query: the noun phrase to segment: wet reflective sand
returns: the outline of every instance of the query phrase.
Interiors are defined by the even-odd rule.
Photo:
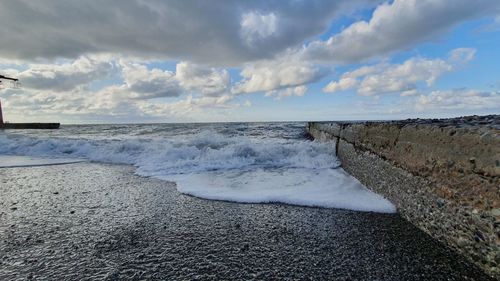
[[[159,180],[143,178],[133,175],[133,167],[85,163],[56,166],[0,169],[0,280],[75,280],[214,279],[256,279],[373,280],[488,280],[487,276],[467,262],[447,250],[397,215],[368,213],[329,209],[297,207],[279,204],[241,204],[204,200],[179,194],[173,185]]]

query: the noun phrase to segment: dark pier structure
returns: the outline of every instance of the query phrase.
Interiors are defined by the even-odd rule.
[[[0,102],[0,129],[57,129],[60,127],[60,123],[4,123],[2,110],[1,101]],[[9,80],[13,82],[16,87],[19,85],[19,80],[16,78],[7,77],[3,75],[0,75],[0,86],[3,79],[4,80]]]

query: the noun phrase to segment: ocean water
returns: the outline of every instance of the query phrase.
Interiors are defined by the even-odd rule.
[[[44,159],[50,164],[77,161],[93,161],[97,162],[135,165],[137,175],[176,182],[179,192],[207,199],[252,203],[278,203],[389,213],[395,212],[395,207],[381,196],[370,191],[359,182],[344,171],[335,155],[335,145],[331,143],[321,143],[309,140],[306,135],[305,123],[217,123],[213,124],[151,124],[129,125],[67,125],[58,130],[7,130],[0,133],[0,161],[5,162],[13,156],[29,156],[31,163],[43,164]]]

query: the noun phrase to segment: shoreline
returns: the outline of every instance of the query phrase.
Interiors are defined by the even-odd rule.
[[[245,204],[206,200],[180,194],[172,183],[136,175],[132,166],[85,162],[66,165],[0,169],[2,200],[0,206],[0,233],[3,238],[0,242],[0,279],[18,280],[43,277],[50,280],[87,278],[91,280],[139,279],[166,279],[170,278],[191,279],[256,279],[285,278],[300,279],[313,276],[318,279],[357,280],[363,279],[406,280],[432,279],[437,280],[489,280],[486,275],[459,256],[448,250],[396,214],[382,214],[333,209],[293,206],[282,204]]]

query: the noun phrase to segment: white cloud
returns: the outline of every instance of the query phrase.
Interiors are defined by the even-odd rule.
[[[493,92],[473,90],[463,89],[458,90],[440,91],[434,91],[427,95],[421,95],[416,98],[416,102],[414,104],[414,109],[419,112],[437,110],[476,110],[493,109],[500,110],[500,92]]]
[[[359,95],[371,96],[389,93],[399,93],[403,96],[413,95],[418,93],[419,83],[424,83],[428,86],[433,85],[438,78],[444,74],[453,71],[474,58],[475,50],[467,48],[460,48],[451,51],[447,59],[435,59],[431,60],[422,58],[412,58],[407,60],[401,64],[394,64],[382,63],[371,66],[364,66],[353,71],[344,73],[338,81],[333,81],[323,88],[323,92],[336,92],[351,89],[355,89]]]
[[[164,97],[175,97],[179,96],[184,92],[177,79],[174,72],[154,68],[150,70],[144,65],[136,63],[132,63],[122,62],[122,72],[124,83],[120,88],[120,90],[130,93],[130,98],[145,99]]]
[[[209,96],[218,96],[228,93],[230,86],[230,77],[227,70],[199,66],[195,64],[187,62],[179,62],[176,67],[176,78],[182,87],[187,90],[200,92],[202,95]]]
[[[94,81],[106,79],[116,69],[114,65],[108,57],[93,57],[83,56],[72,62],[68,62],[59,64],[29,64],[27,70],[19,72],[14,75],[22,81],[23,87],[32,89],[58,91],[69,91],[81,86],[85,86]]]
[[[325,92],[334,92],[346,90],[353,88],[358,84],[357,76],[352,75],[352,73],[345,73],[342,77],[342,78],[337,81],[333,81],[328,84],[327,85],[323,90]],[[349,77],[352,76],[354,77]]]
[[[472,48],[458,48],[453,50],[449,53],[448,60],[449,62],[453,64],[458,65],[469,62],[470,61],[474,59],[476,52],[476,50]]]
[[[24,117],[29,116],[36,116],[39,121],[47,121],[45,117],[50,115],[54,116],[68,114],[66,115],[79,114],[83,109],[83,103],[87,96],[76,93],[68,93],[49,91],[36,91],[24,89],[5,89],[2,93],[2,102],[4,105],[4,114],[7,116],[20,116]]]
[[[267,60],[245,65],[240,74],[244,78],[233,87],[233,92],[238,94],[243,93],[266,92],[305,85],[317,81],[326,75],[326,71],[320,67],[304,61],[302,61],[290,56],[284,56],[273,60]]]
[[[245,105],[233,101],[234,96],[229,95],[225,95],[217,97],[211,97],[207,96],[199,97],[189,95],[184,98],[177,101],[166,103],[154,103],[142,102],[138,103],[137,107],[139,111],[142,114],[152,117],[159,117],[163,118],[166,116],[174,116],[178,119],[181,118],[185,120],[195,116],[205,116],[204,120],[204,121],[211,120],[215,117],[227,111],[233,110]],[[205,117],[207,112],[211,113],[209,117]]]
[[[303,51],[303,55],[308,59],[323,62],[329,61],[338,62],[355,62],[372,57],[379,56],[404,49],[421,42],[435,38],[461,22],[487,15],[494,15],[500,13],[500,0],[479,0],[475,1],[465,0],[396,0],[391,3],[386,3],[377,7],[369,21],[359,21],[351,25],[338,34],[333,35],[326,41],[316,41],[308,45]]]
[[[250,12],[242,15],[240,33],[240,35],[245,42],[248,46],[253,47],[255,42],[259,40],[263,40],[272,35],[276,33],[277,29],[277,16],[273,13],[263,14],[256,12]]]
[[[378,98],[358,98],[349,103],[336,104],[314,108],[319,112],[328,110],[329,114],[333,113],[338,118],[361,119],[385,119],[426,118],[440,118],[473,115],[497,114],[500,110],[500,91],[485,91],[474,89],[456,89],[454,90],[443,90],[427,92],[405,98],[392,99],[386,96],[382,96]],[[353,112],[352,108],[358,109]],[[325,117],[329,119],[334,117]]]
[[[18,116],[22,116],[24,111],[28,117],[34,113],[40,116],[93,116],[157,116],[162,112],[167,117],[209,108],[230,108],[239,105],[232,102],[234,96],[229,91],[230,78],[226,70],[204,67],[186,62],[179,62],[175,72],[155,68],[149,69],[144,63],[106,58],[100,59],[83,57],[74,61],[56,65],[40,64],[31,64],[22,66],[28,69],[21,72],[15,69],[7,71],[22,79],[22,89],[4,89],[1,93],[9,113]],[[121,76],[122,81],[118,82],[111,80],[105,81],[101,89],[91,90],[89,84],[107,78],[112,71],[113,80]],[[151,100],[160,98],[168,98],[172,101],[162,100]]]
[[[291,87],[279,90],[275,90],[266,92],[266,96],[274,96],[276,100],[280,100],[287,97],[296,96],[304,96],[308,89],[306,86],[303,85],[295,87]]]
[[[124,84],[109,86],[94,94],[92,101],[89,105],[89,110],[98,112],[105,110],[113,114],[126,114],[128,108],[137,114],[152,116],[177,116],[184,115],[190,112],[205,108],[224,108],[234,106],[231,102],[233,97],[228,91],[229,77],[227,71],[204,67],[187,62],[181,62],[176,65],[176,72],[154,69],[148,69],[144,64],[121,61]],[[148,100],[161,97],[174,98],[184,96],[184,98],[172,101],[153,102]]]

